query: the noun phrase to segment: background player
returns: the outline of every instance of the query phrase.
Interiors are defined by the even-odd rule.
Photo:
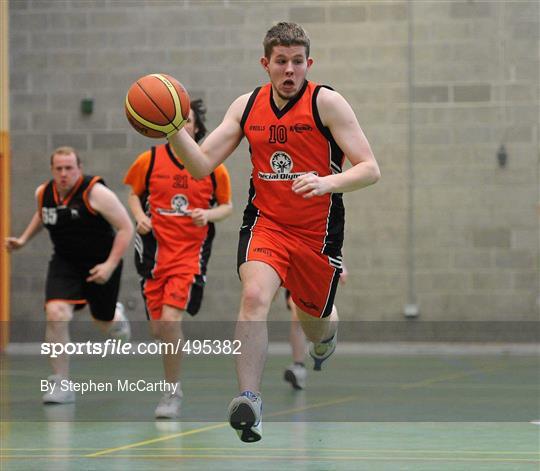
[[[153,148],[139,156],[126,174],[125,183],[133,187],[129,200],[129,206],[136,221],[137,230],[135,259],[138,272],[142,279],[142,292],[154,336],[165,342],[176,344],[183,336],[181,323],[184,310],[193,316],[199,311],[206,279],[206,271],[215,232],[213,223],[229,216],[232,212],[230,181],[225,165],[218,166],[210,175],[198,180],[192,177],[167,143]],[[180,413],[182,394],[180,380],[181,356],[166,352],[163,356],[165,380],[176,388],[175,392],[165,392],[155,411],[156,418],[177,418]],[[191,109],[185,128],[190,137],[198,141],[204,137],[206,130],[204,123],[205,110],[202,100],[196,100],[191,103]]]
[[[52,153],[50,161],[53,178],[36,189],[37,210],[21,236],[6,238],[6,246],[8,250],[20,249],[45,226],[49,233],[54,250],[48,269],[46,284],[46,342],[69,343],[69,322],[73,317],[73,312],[84,307],[88,302],[93,319],[101,330],[116,338],[129,339],[129,324],[123,312],[123,306],[117,302],[122,268],[122,257],[128,247],[133,235],[133,229],[128,213],[115,194],[106,187],[101,177],[83,175],[81,162],[76,150],[70,147],[59,147]],[[65,354],[50,359],[54,374],[49,377],[49,391],[42,396],[45,403],[68,403],[76,400],[74,391],[62,391],[58,384],[69,375],[69,357]]]

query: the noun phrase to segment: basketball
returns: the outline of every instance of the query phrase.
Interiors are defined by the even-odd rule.
[[[142,77],[132,84],[127,93],[125,101],[125,110],[128,121],[134,129],[144,136],[152,138],[163,138],[180,130],[186,122],[190,112],[190,98],[184,86],[174,78],[165,74],[151,74]]]

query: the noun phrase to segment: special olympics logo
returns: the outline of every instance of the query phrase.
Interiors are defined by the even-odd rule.
[[[180,194],[176,194],[171,200],[171,206],[176,213],[186,214],[189,203],[187,199],[184,195]]]
[[[317,174],[315,171],[291,173],[293,166],[293,160],[285,151],[277,151],[272,154],[270,158],[270,163],[273,173],[269,173],[258,171],[258,178],[267,182],[279,182],[292,181],[307,173],[312,173]]]
[[[172,197],[171,202],[171,208],[164,209],[162,208],[157,208],[157,212],[162,215],[167,216],[189,216],[191,212],[188,208],[189,206],[189,201],[183,194],[177,194]]]
[[[270,162],[271,166],[273,170],[276,174],[286,174],[290,173],[293,167],[293,163],[291,157],[286,153],[282,151],[278,151],[271,155]]]

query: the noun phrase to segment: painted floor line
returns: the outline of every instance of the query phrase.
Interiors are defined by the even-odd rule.
[[[376,456],[372,457],[364,456],[341,456],[285,455],[281,456],[271,455],[259,455],[256,456],[257,460],[286,461],[368,461],[391,462],[398,461],[421,462],[481,462],[504,463],[540,463],[540,459],[504,458],[482,458],[466,457],[462,458],[458,457],[418,457],[402,456],[390,457]],[[178,454],[174,455],[154,454],[137,455],[127,454],[115,454],[113,457],[101,455],[95,457],[99,459],[112,459],[145,460],[149,459],[162,460],[196,459],[203,460],[221,460],[225,459],[236,460],[253,460],[255,456],[246,454],[236,455],[228,454],[218,455],[196,454]],[[71,455],[48,455],[21,456],[19,455],[1,455],[0,459],[5,460],[13,459],[26,460],[38,458],[51,460],[66,459],[76,460],[88,457],[82,457]]]
[[[135,443],[113,448],[106,449],[92,454],[84,455],[88,458],[93,458],[123,450],[134,448],[163,441],[195,434],[224,427],[230,425],[227,423],[220,423],[220,424],[199,428],[166,436]],[[307,406],[294,408],[267,414],[266,417],[274,417],[307,410],[324,407],[329,405],[333,405],[351,401],[357,399],[357,396],[348,396],[343,398]]]

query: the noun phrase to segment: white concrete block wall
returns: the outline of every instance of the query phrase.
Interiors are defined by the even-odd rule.
[[[362,1],[242,2],[236,1],[10,0],[11,99],[13,232],[21,232],[34,210],[33,189],[48,177],[48,156],[56,145],[73,144],[81,151],[87,171],[102,175],[126,202],[127,192],[120,180],[135,156],[153,143],[132,131],[123,116],[123,98],[128,87],[138,76],[157,71],[175,75],[189,90],[192,96],[207,100],[209,128],[215,127],[234,98],[267,80],[259,64],[264,33],[278,19],[301,22],[311,35],[314,64],[310,78],[332,85],[350,101],[382,167],[383,178],[377,186],[346,195],[347,223],[345,254],[351,280],[338,294],[338,305],[343,319],[401,320],[408,286],[407,208],[410,116],[414,129],[416,290],[423,320],[536,320],[538,284],[538,194],[539,122],[538,93],[539,71],[539,7],[536,1],[413,1],[414,97],[409,96],[408,34],[411,3]],[[202,315],[208,318],[234,319],[241,289],[235,271],[237,233],[247,195],[249,168],[247,147],[244,143],[227,162],[233,182],[235,214],[219,225]],[[13,317],[18,320],[42,315],[42,292],[48,254],[40,246],[47,238],[43,236],[13,258]],[[139,303],[133,317],[144,318],[131,252],[127,258],[121,298]],[[94,113],[87,117],[80,114],[80,100],[89,97],[95,99]],[[496,152],[504,143],[509,157],[506,169],[497,168]],[[285,320],[281,298],[271,315]]]

